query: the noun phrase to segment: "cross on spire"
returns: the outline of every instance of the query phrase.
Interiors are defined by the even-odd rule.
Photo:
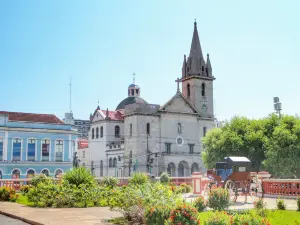
[[[179,84],[181,81],[178,77],[177,80],[174,81],[177,82],[177,92],[180,92]]]
[[[133,84],[135,84],[135,75],[137,74],[133,73]]]

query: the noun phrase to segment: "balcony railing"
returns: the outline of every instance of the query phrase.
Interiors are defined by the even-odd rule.
[[[162,155],[189,155],[193,156],[197,155],[201,155],[201,152],[176,152],[170,151],[172,152],[162,152]]]

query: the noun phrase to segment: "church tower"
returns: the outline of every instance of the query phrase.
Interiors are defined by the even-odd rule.
[[[181,78],[182,86],[182,93],[191,103],[198,111],[202,117],[210,119],[214,119],[213,98],[213,80],[215,79],[212,75],[212,69],[210,61],[209,54],[207,54],[206,62],[203,56],[198,33],[197,28],[197,24],[195,20],[194,25],[194,29],[190,53],[187,59],[185,54],[182,69],[182,80]]]

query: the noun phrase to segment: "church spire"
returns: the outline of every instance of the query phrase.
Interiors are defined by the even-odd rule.
[[[197,57],[199,61],[201,57],[202,60],[203,58],[203,56],[201,47],[197,28],[197,23],[195,20],[194,25],[194,29],[192,41],[190,52],[189,58],[190,57]]]
[[[184,59],[182,69],[182,78],[186,77],[186,55],[184,55]]]
[[[207,71],[207,76],[210,76],[211,78],[212,74],[212,69],[210,61],[209,54],[207,54],[206,69],[207,69],[206,73]]]

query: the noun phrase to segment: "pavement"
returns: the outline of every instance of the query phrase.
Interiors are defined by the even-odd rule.
[[[16,219],[11,218],[0,214],[0,224],[3,225],[29,225],[29,224]]]

